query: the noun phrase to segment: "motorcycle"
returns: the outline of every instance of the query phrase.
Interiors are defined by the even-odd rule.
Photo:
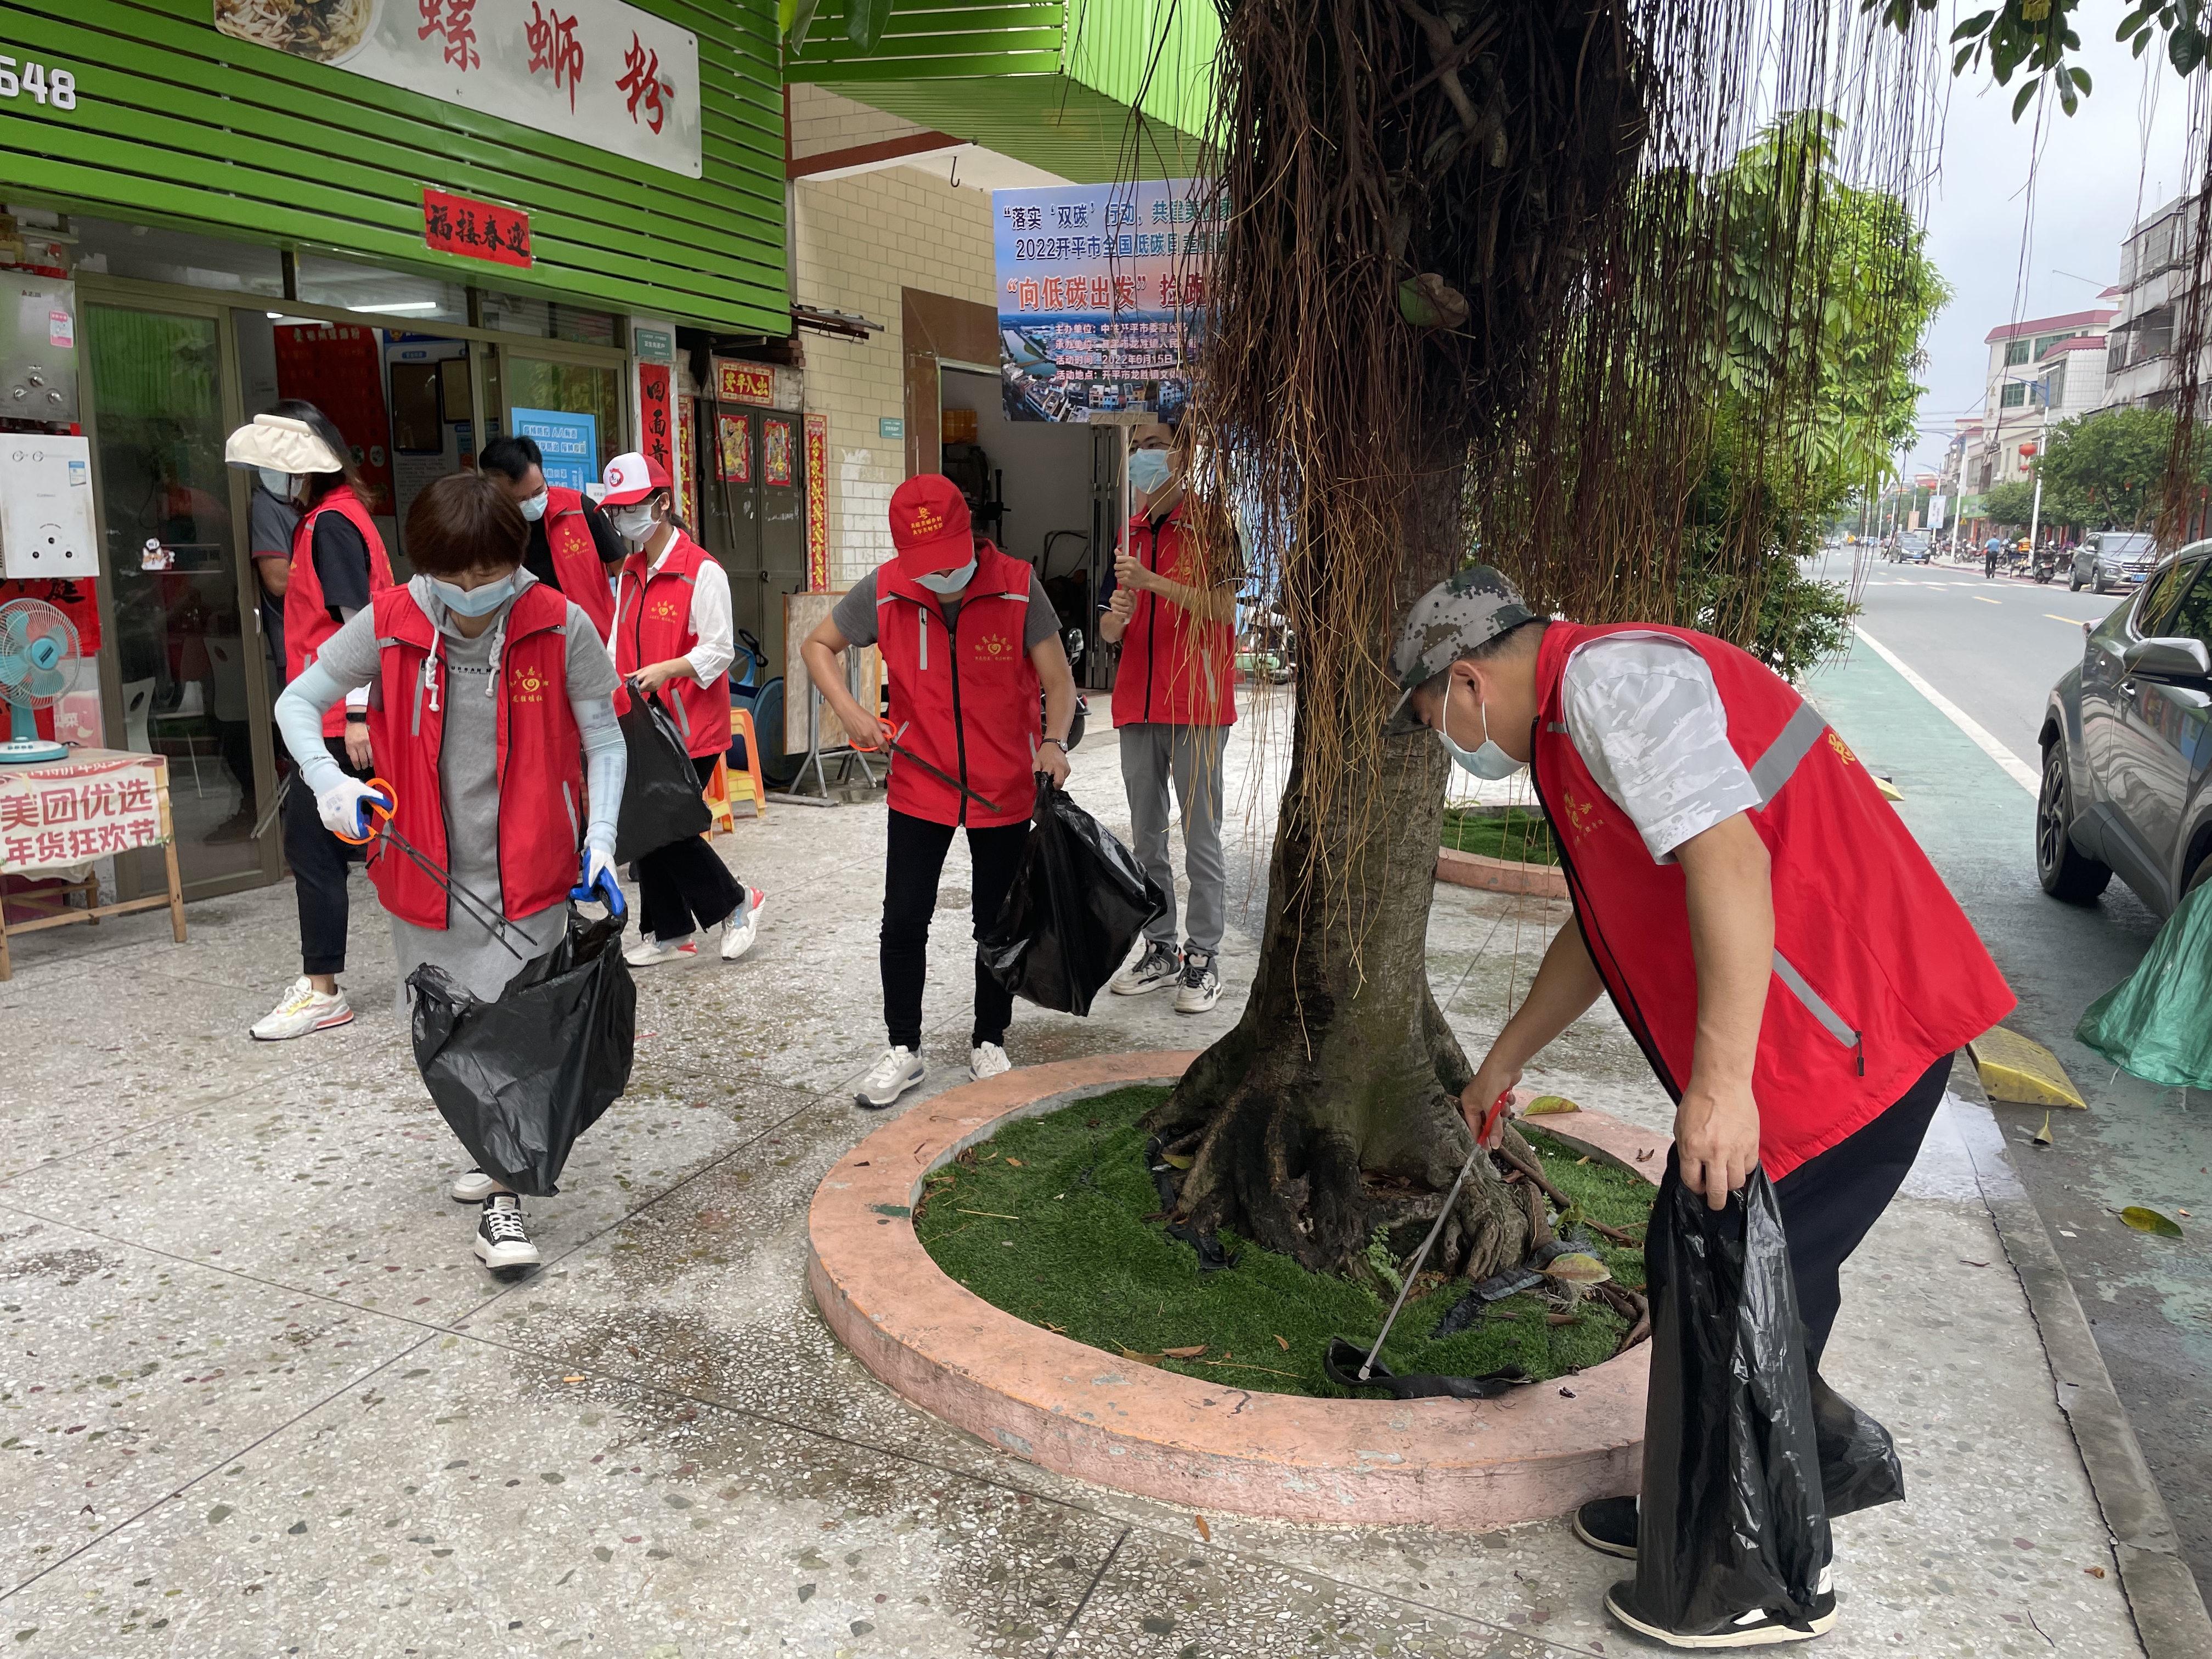
[[[2046,547],[2037,550],[2033,556],[2031,570],[2032,579],[2039,584],[2048,583],[2057,574],[2057,554],[2054,549]]]

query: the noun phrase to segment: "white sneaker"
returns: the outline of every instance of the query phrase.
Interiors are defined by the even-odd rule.
[[[454,1202],[479,1205],[500,1188],[498,1180],[479,1169],[471,1169],[454,1179],[449,1188],[449,1195]]]
[[[1178,1014],[1198,1014],[1212,1010],[1219,999],[1222,988],[1215,956],[1193,952],[1186,957],[1173,1007]]]
[[[355,1018],[342,988],[330,994],[315,992],[309,979],[304,975],[296,980],[289,992],[270,1013],[250,1028],[250,1036],[258,1041],[277,1041],[293,1039],[316,1030],[340,1026]]]
[[[880,1109],[892,1106],[903,1093],[923,1080],[927,1072],[923,1056],[901,1045],[890,1048],[878,1063],[860,1080],[855,1097],[856,1104],[867,1109]]]
[[[1182,970],[1181,957],[1172,946],[1147,939],[1144,954],[1134,963],[1122,969],[1109,983],[1111,993],[1126,996],[1145,994],[1176,981]]]
[[[971,1077],[977,1080],[982,1080],[1012,1070],[1012,1062],[1002,1046],[997,1043],[983,1042],[971,1048],[970,1068]]]
[[[761,889],[749,889],[750,904],[742,921],[732,918],[723,922],[720,956],[723,961],[735,961],[744,956],[756,942],[765,896]]]
[[[542,1262],[541,1253],[529,1237],[523,1222],[518,1196],[501,1192],[484,1200],[474,1244],[475,1255],[495,1275],[505,1280],[519,1278]]]
[[[651,935],[641,933],[635,941],[624,948],[624,961],[634,968],[696,959],[697,948],[695,941],[689,936],[676,943],[662,943]]]

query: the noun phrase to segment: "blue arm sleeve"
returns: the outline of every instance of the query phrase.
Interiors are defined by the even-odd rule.
[[[342,780],[345,774],[326,748],[323,730],[324,712],[346,695],[346,686],[319,662],[311,664],[286,686],[275,705],[274,718],[299,771],[302,785],[317,796]]]
[[[579,727],[586,763],[589,816],[586,840],[602,846],[611,855],[615,841],[617,820],[626,779],[627,750],[610,695],[569,701]]]

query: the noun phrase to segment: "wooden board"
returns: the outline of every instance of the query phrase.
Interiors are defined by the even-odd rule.
[[[787,756],[804,757],[808,748],[807,721],[809,702],[816,701],[799,645],[830,615],[843,592],[793,592],[784,595],[784,620],[787,655],[784,749]],[[880,651],[872,646],[863,648],[863,660],[854,676],[853,693],[863,709],[872,711],[878,707],[884,672]],[[824,701],[820,704],[819,746],[823,754],[849,747],[849,739],[839,718]],[[840,666],[848,666],[851,651],[839,654]]]

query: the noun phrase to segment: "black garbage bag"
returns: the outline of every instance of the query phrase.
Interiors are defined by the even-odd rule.
[[[978,944],[985,969],[1009,992],[1048,1009],[1086,1015],[1096,994],[1120,968],[1144,926],[1165,909],[1165,900],[1131,854],[1066,794],[1040,774],[1032,827],[1016,877],[994,927]]]
[[[1826,1514],[1832,1518],[1903,1499],[1904,1480],[1893,1440],[1883,1425],[1835,1392],[1815,1369],[1809,1375],[1809,1387]]]
[[[642,696],[632,691],[627,709],[618,717],[629,757],[623,793],[618,812],[614,862],[622,865],[689,836],[705,834],[713,823],[684,737],[657,696]]]
[[[407,981],[413,993],[412,1043],[420,1073],[441,1115],[480,1169],[521,1194],[551,1196],[573,1144],[625,1090],[632,1066],[635,1001],[635,985],[621,952],[622,917],[583,921],[572,909],[566,937],[520,973],[493,1002],[470,997],[435,963],[417,968]]]
[[[1654,1340],[1648,1399],[1634,1603],[1641,1616],[1674,1632],[1701,1634],[1750,1609],[1773,1609],[1790,1623],[1805,1620],[1831,1550],[1808,1370],[1785,1236],[1771,1186],[1758,1170],[1722,1211],[1711,1211],[1670,1169],[1647,1231],[1644,1250]]]

